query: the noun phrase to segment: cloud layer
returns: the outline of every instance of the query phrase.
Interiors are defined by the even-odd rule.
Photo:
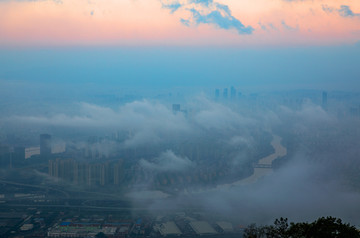
[[[178,11],[179,9],[183,9],[191,15],[187,18],[181,18],[180,20],[183,24],[187,26],[203,24],[208,24],[216,26],[217,28],[229,30],[230,29],[234,29],[240,34],[253,34],[254,28],[250,26],[246,26],[243,24],[236,18],[232,15],[231,11],[227,5],[222,4],[215,2],[212,0],[184,0],[180,1],[176,0],[171,0],[165,1],[163,0],[162,3],[163,8],[170,9],[171,13]]]
[[[176,155],[172,150],[168,150],[158,155],[160,156],[156,158],[151,161],[146,161],[148,160],[141,159],[139,163],[143,168],[155,171],[162,172],[166,172],[183,171],[190,168],[194,165],[192,161],[190,161],[187,157],[183,157]]]
[[[325,4],[323,4],[322,7],[323,11],[328,12],[326,13],[338,12],[338,14],[342,17],[347,18],[360,17],[360,13],[356,13],[352,11],[350,6],[346,5],[342,5],[338,8],[331,7]]]

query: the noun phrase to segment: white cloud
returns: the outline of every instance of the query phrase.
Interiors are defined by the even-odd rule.
[[[194,166],[193,162],[188,159],[187,157],[183,157],[176,155],[173,151],[169,150],[166,151],[160,154],[160,156],[156,158],[152,161],[143,160],[145,159],[140,160],[140,165],[144,168],[157,171],[165,171],[169,172],[174,171],[182,171],[191,167]]]

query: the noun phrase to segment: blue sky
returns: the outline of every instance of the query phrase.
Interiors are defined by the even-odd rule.
[[[297,89],[358,90],[360,86],[359,82],[360,68],[358,67],[360,48],[359,44],[349,46],[325,47],[301,47],[246,49],[220,48],[169,47],[115,48],[68,48],[48,49],[2,50],[0,58],[0,77],[2,81],[14,80],[26,83],[61,84],[71,84],[80,85],[88,83],[98,84],[105,87],[109,86],[140,87],[144,86],[157,88],[176,87],[220,87],[232,85],[242,88],[251,88],[255,90]]]

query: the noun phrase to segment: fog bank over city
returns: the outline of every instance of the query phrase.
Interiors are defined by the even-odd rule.
[[[360,0],[299,1],[291,0],[135,0],[122,1],[100,0],[0,0],[0,237],[154,238],[175,237],[233,238],[360,237]]]
[[[294,222],[309,222],[323,216],[333,216],[355,225],[360,225],[358,204],[360,200],[360,162],[358,158],[360,145],[360,95],[357,81],[359,45],[348,46],[257,50],[253,49],[195,49],[191,53],[188,48],[98,49],[5,51],[1,54],[0,87],[0,180],[3,191],[0,195],[1,206],[7,217],[17,216],[18,227],[31,227],[21,213],[28,207],[36,208],[25,212],[30,216],[42,218],[41,211],[50,223],[39,227],[50,236],[65,235],[74,230],[83,236],[89,234],[89,223],[96,224],[98,231],[123,237],[145,234],[151,237],[162,237],[168,234],[189,236],[202,234],[235,237],[241,237],[250,224],[271,224],[276,218],[285,217]],[[8,225],[1,234],[10,234],[13,224]],[[21,67],[14,66],[14,62],[21,62]],[[80,232],[78,226],[88,229]]]
[[[68,187],[70,193],[74,189],[85,192],[71,195],[75,198],[91,200],[85,193],[91,191],[129,201],[135,209],[140,207],[155,215],[172,211],[191,210],[208,213],[245,224],[252,222],[267,224],[277,217],[287,217],[295,221],[306,221],[328,215],[340,217],[347,221],[359,223],[357,205],[360,198],[359,187],[360,178],[357,172],[360,165],[358,158],[360,133],[359,94],[355,93],[300,90],[294,91],[255,93],[242,93],[237,87],[215,89],[209,93],[205,92],[178,97],[172,93],[146,98],[139,95],[141,99],[128,102],[112,102],[105,105],[83,102],[74,102],[67,105],[65,112],[51,111],[51,107],[38,111],[12,114],[1,117],[2,144],[12,146],[39,147],[39,135],[45,133],[50,134],[49,141],[52,152],[47,155],[35,154],[24,161],[13,162],[12,167],[30,166],[26,171],[17,170],[20,176],[16,180],[22,180],[21,176],[41,179],[43,184]],[[2,178],[12,178],[10,171],[2,169]],[[81,173],[82,166],[93,171],[91,176]],[[46,167],[31,166],[32,163],[37,164],[45,163]],[[3,159],[4,169],[9,164]]]
[[[7,225],[0,234],[11,234],[13,227],[34,234],[39,230],[51,237],[76,233],[80,237],[105,233],[112,237],[150,237],[210,235],[216,237],[242,237],[253,223],[269,226],[276,218],[285,217],[292,222],[310,222],[324,216],[337,217],[356,226],[360,224],[358,204],[360,200],[360,150],[360,95],[356,76],[359,69],[352,59],[357,58],[358,46],[345,46],[332,49],[316,48],[312,58],[309,49],[281,51],[230,50],[196,50],[194,56],[176,49],[157,52],[153,49],[141,50],[118,50],[116,55],[107,51],[32,51],[19,53],[23,58],[24,67],[20,70],[3,59],[0,94],[0,164],[0,200]],[[8,51],[10,61],[17,61],[15,51]],[[46,223],[36,220],[45,217]],[[34,69],[44,67],[44,71]]]

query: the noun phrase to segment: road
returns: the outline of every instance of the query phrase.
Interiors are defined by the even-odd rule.
[[[63,190],[57,189],[50,186],[33,185],[21,183],[9,181],[4,180],[0,180],[0,183],[14,185],[20,186],[27,187],[37,188],[45,190],[52,190],[60,193],[64,195],[66,199],[67,198],[70,198],[70,195],[66,192]]]

